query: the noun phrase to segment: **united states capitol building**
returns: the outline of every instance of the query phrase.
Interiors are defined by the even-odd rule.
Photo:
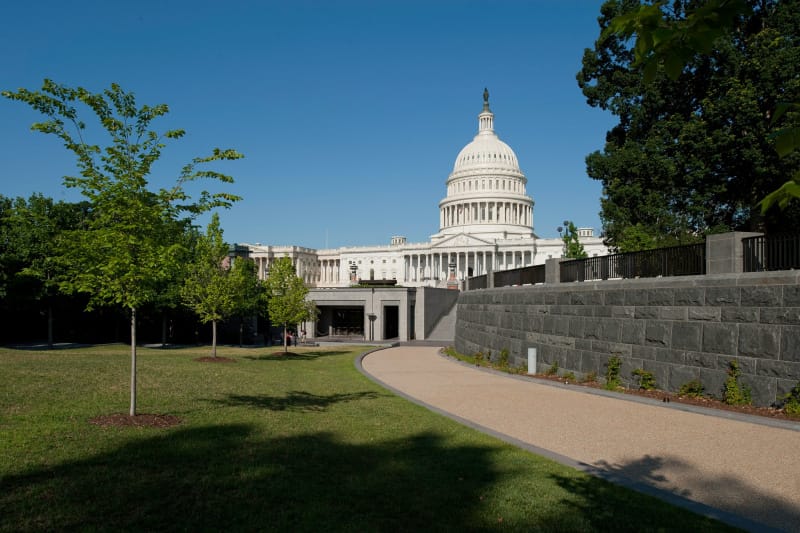
[[[490,272],[543,264],[549,258],[562,256],[564,242],[559,238],[538,238],[534,231],[534,201],[527,191],[528,182],[512,149],[497,136],[494,127],[494,116],[489,106],[488,91],[484,91],[483,108],[478,117],[478,133],[457,155],[452,171],[446,181],[446,195],[439,203],[439,229],[428,242],[410,243],[402,236],[392,236],[388,245],[345,247],[330,249],[313,249],[300,246],[280,246],[240,243],[236,247],[257,262],[259,277],[267,277],[272,260],[282,257],[291,257],[298,274],[309,287],[325,288],[348,287],[358,280],[387,281],[406,287],[444,287],[454,277],[461,284],[466,278]],[[578,228],[580,241],[589,256],[608,254],[607,249],[591,228]]]

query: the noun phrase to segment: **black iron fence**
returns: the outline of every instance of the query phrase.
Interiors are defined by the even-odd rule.
[[[678,276],[689,275],[703,275],[706,271],[705,243],[694,244],[636,252],[622,253],[560,262],[560,281],[564,282],[596,280]]]
[[[778,234],[762,236],[750,237],[742,239],[743,263],[743,272],[752,272],[786,270],[796,269],[800,268],[800,234]]]
[[[535,265],[514,269],[495,272],[491,274],[472,277],[468,279],[467,286],[468,290],[488,288],[488,275],[493,275],[494,279],[494,287],[500,287],[517,285],[545,283],[545,265]]]

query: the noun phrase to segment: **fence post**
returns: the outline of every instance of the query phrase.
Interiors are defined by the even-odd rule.
[[[722,234],[710,235],[706,236],[706,274],[713,274],[739,273],[743,272],[743,250],[742,239],[748,237],[761,236],[763,233],[751,232],[731,232]]]
[[[556,284],[560,282],[560,263],[562,260],[562,258],[548,258],[545,263],[545,283],[548,284],[552,283]]]

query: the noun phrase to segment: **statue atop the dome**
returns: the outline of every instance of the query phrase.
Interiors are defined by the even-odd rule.
[[[483,97],[484,101],[483,108],[484,111],[489,111],[489,93],[487,88],[485,88],[483,93]]]

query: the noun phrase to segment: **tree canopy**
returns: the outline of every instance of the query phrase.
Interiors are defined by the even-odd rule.
[[[604,149],[587,156],[587,173],[602,183],[601,215],[606,243],[622,251],[691,242],[710,232],[733,230],[773,231],[795,227],[800,220],[800,208],[772,209],[762,214],[758,204],[766,195],[780,187],[800,166],[799,154],[781,157],[775,148],[775,112],[782,101],[797,101],[800,85],[796,73],[800,65],[800,12],[797,1],[749,1],[743,10],[739,2],[710,1],[724,4],[722,13],[703,11],[704,3],[685,0],[641,3],[637,0],[610,0],[602,6],[599,21],[601,33],[593,49],[587,49],[577,79],[590,105],[613,112],[620,121],[607,135]],[[629,34],[617,32],[621,20],[648,38],[632,43]],[[799,125],[800,113],[789,109],[783,116],[783,129]],[[660,47],[672,53],[656,54],[656,61],[648,61],[644,50]],[[708,32],[687,33],[701,39],[687,40],[686,28],[710,28]],[[721,24],[707,26],[708,18],[725,17]]]
[[[572,221],[566,220],[564,223],[564,235],[561,237],[564,243],[565,253],[564,257],[571,259],[583,259],[589,256],[580,242],[578,232],[576,226]]]
[[[308,290],[300,277],[296,275],[294,266],[290,258],[282,257],[274,261],[271,266],[265,284],[266,296],[268,300],[267,306],[270,319],[273,323],[283,325],[283,331],[284,351],[288,351],[287,340],[287,330],[289,325],[295,325],[302,321],[312,318],[313,308],[304,300]]]
[[[45,79],[40,91],[19,90],[2,92],[3,96],[26,104],[47,117],[46,121],[33,124],[32,130],[57,136],[76,157],[79,176],[64,176],[64,186],[78,188],[90,205],[91,214],[85,227],[68,234],[69,244],[61,250],[61,259],[69,272],[60,286],[64,291],[88,293],[90,307],[101,305],[117,305],[129,310],[131,317],[131,391],[130,414],[135,416],[136,396],[136,310],[143,305],[154,301],[179,266],[182,248],[180,238],[190,220],[199,214],[217,207],[228,207],[239,198],[231,194],[202,192],[197,200],[192,200],[184,188],[186,183],[200,179],[210,179],[226,183],[234,181],[229,175],[196,167],[216,161],[237,159],[242,155],[233,150],[214,149],[209,156],[195,159],[183,167],[171,189],[149,190],[148,181],[153,163],[158,160],[167,140],[176,140],[184,135],[184,130],[176,129],[160,133],[150,129],[154,120],[168,113],[166,104],[138,107],[133,93],[124,91],[117,83],[100,93],[93,93],[81,87],[71,88]],[[89,142],[87,128],[80,115],[88,111],[97,119],[101,129],[108,137],[106,142]]]

